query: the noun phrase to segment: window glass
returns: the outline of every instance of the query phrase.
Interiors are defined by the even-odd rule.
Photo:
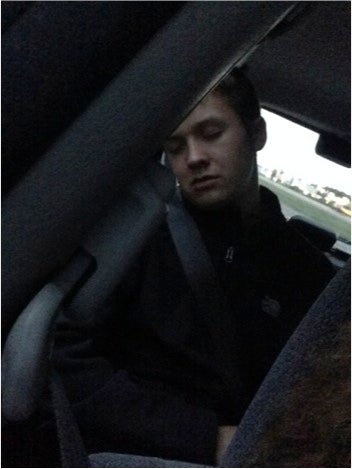
[[[282,210],[287,219],[294,215],[299,214],[336,233],[338,239],[350,244],[351,228],[351,169],[339,165],[319,156],[315,152],[315,148],[318,138],[318,134],[268,111],[263,110],[263,116],[267,124],[268,138],[267,143],[263,150],[258,153],[258,164],[260,184],[267,187],[277,194],[280,200]]]

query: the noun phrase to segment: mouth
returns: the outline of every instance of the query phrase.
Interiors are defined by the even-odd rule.
[[[195,178],[192,182],[192,187],[197,191],[203,191],[211,189],[216,185],[219,178],[219,176],[214,176],[208,175],[199,178]]]

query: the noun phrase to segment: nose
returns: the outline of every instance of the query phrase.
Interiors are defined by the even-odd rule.
[[[196,141],[189,141],[188,144],[187,158],[186,163],[187,161],[187,166],[191,169],[197,169],[201,167],[206,167],[209,163],[209,157],[207,152],[203,145]]]

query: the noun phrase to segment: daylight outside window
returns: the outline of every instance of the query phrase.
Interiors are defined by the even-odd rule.
[[[351,221],[351,195],[350,191],[351,179],[351,169],[332,162],[316,154],[315,149],[318,138],[318,134],[268,111],[263,110],[262,114],[267,123],[268,139],[267,143],[263,150],[258,153],[258,164],[260,184],[269,188],[279,197],[283,213],[288,218],[298,214],[327,229],[336,233],[339,245],[344,245],[344,250],[350,251]]]

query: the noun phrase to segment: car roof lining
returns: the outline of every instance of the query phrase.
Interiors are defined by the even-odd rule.
[[[351,121],[350,116],[351,105],[350,94],[351,67],[350,62],[350,2],[321,2],[306,2],[308,7],[280,34],[268,39],[257,48],[247,61],[248,73],[257,88],[260,99],[264,106],[319,133],[330,134],[348,142],[350,138]],[[332,159],[346,166],[350,166],[350,152],[338,155],[331,155]]]

